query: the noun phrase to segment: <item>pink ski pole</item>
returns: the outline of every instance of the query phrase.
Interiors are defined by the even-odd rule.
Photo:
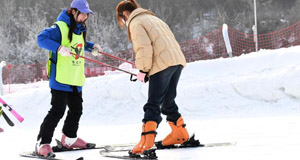
[[[71,52],[70,54],[74,55],[76,58],[82,58],[92,62],[97,63],[104,66],[112,68],[116,70],[118,70],[131,75],[136,76],[137,76],[137,75],[128,71],[120,69],[116,67],[103,63],[89,58],[82,56],[76,54]]]
[[[8,109],[19,122],[21,122],[25,119],[20,115],[16,112],[16,111],[11,108],[11,106],[9,106],[1,97],[0,99],[0,103],[2,103],[2,105]]]
[[[102,52],[97,52],[99,53],[106,56],[116,59],[121,61],[126,62],[130,64],[135,65],[135,64],[126,60],[122,59],[118,57],[113,56]]]

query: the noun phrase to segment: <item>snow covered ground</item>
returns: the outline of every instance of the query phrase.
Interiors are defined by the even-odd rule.
[[[190,134],[195,133],[197,138],[203,143],[218,142],[238,142],[235,146],[203,148],[156,151],[159,159],[178,160],[184,159],[191,160],[197,159],[216,160],[224,159],[229,160],[300,160],[300,63],[300,46],[294,47],[276,50],[265,50],[233,58],[211,60],[189,63],[182,73],[178,88],[177,102]],[[128,74],[116,74],[100,77],[88,78],[83,90],[84,104],[84,113],[81,120],[78,135],[87,141],[99,144],[97,145],[127,143],[135,143],[139,141],[142,123],[143,112],[142,107],[146,101],[148,84],[130,82]],[[20,124],[11,116],[12,120],[16,123],[16,127],[9,127],[4,120],[0,118],[0,126],[6,131],[0,134],[0,160],[25,159],[18,156],[20,152],[33,150],[40,125],[50,107],[50,90],[47,82],[39,82],[31,84],[11,86],[19,89],[18,91],[1,97],[26,119]],[[101,157],[98,150],[58,153],[59,157],[70,159],[83,156],[85,160],[110,159]],[[168,125],[164,120],[159,126],[156,140],[161,140],[171,131]],[[61,120],[55,132],[54,137],[60,139],[63,120]]]

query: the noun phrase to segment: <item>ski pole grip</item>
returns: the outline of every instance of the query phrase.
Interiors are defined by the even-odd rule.
[[[130,79],[130,81],[136,82],[137,80],[138,79],[133,79],[133,76],[135,75],[131,74]]]
[[[133,79],[133,76],[137,76],[132,74],[131,73],[130,80],[131,81],[136,82],[137,80],[137,78]],[[149,81],[149,77],[147,76],[145,76],[144,81],[145,83]]]

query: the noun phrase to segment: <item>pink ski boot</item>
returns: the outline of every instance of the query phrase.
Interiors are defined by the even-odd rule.
[[[36,151],[38,155],[39,156],[40,156],[48,158],[54,158],[55,156],[55,154],[54,154],[52,149],[50,145],[51,144],[44,144],[38,145],[38,143],[36,147]]]
[[[63,134],[62,137],[61,142],[63,146],[69,149],[74,149],[74,148],[78,149],[93,148],[96,146],[94,145],[93,147],[89,145],[91,144],[86,142],[80,138],[76,137],[77,138],[70,138]]]

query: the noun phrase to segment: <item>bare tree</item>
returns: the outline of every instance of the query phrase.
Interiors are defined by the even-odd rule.
[[[11,43],[17,42],[18,37],[14,36],[15,30],[12,30],[15,28],[12,20],[13,18],[13,13],[16,9],[16,5],[14,1],[4,0],[0,12],[0,16],[2,17],[0,20],[0,39],[1,45],[0,49],[1,55],[0,53],[1,60],[5,60],[9,62],[10,63],[12,53],[13,55],[14,53],[13,48],[13,44]]]
[[[22,59],[23,63],[27,64],[29,63],[44,62],[48,59],[48,55],[45,50],[41,49],[37,44],[37,35],[44,29],[48,26],[48,22],[46,20],[46,15],[39,11],[43,8],[42,7],[40,3],[36,3],[33,8],[20,8],[19,11],[20,12],[24,14],[18,14],[21,16],[13,19],[17,28],[21,29],[21,35],[27,35],[23,37],[24,39],[16,48],[18,53],[24,53],[18,58]]]
[[[152,11],[169,25],[177,40],[181,42],[193,39],[211,32],[220,27],[223,23],[227,23],[230,27],[234,28],[242,32],[251,33],[254,21],[253,14],[253,0],[138,0],[142,7]],[[40,31],[54,23],[58,15],[62,9],[69,7],[71,0],[24,0],[0,0],[0,17],[0,40],[1,44],[0,51],[0,57],[11,63],[20,64],[32,63],[36,61],[41,62],[47,59],[47,51],[39,48],[36,42],[36,37]],[[128,43],[126,30],[124,31],[120,30],[115,19],[115,8],[119,1],[97,0],[89,0],[90,6],[95,14],[90,16],[88,23],[89,28],[88,33],[88,40],[101,44],[107,53],[120,51],[129,49],[132,46]],[[264,1],[257,1],[258,23],[258,30],[260,34],[274,31],[292,25],[300,20],[300,0],[266,0]]]

